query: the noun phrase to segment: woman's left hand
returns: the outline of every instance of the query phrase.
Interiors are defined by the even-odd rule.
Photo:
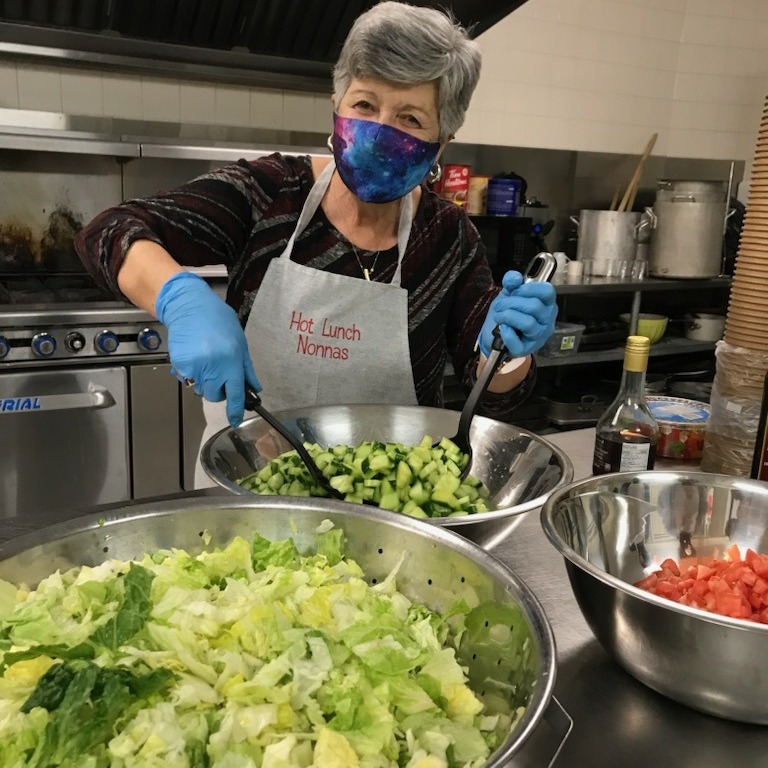
[[[511,357],[522,357],[533,354],[541,348],[553,333],[558,311],[555,288],[548,282],[532,282],[524,283],[522,275],[515,271],[508,271],[502,279],[502,290],[492,302],[479,336],[480,350],[488,357],[493,340],[492,332],[495,326],[499,324],[501,337]]]

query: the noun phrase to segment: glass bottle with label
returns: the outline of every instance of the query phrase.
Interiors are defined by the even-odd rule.
[[[593,474],[653,469],[659,433],[659,428],[645,400],[645,377],[650,347],[649,338],[642,336],[629,336],[626,343],[622,378],[619,391],[615,399],[597,422],[593,464]]]

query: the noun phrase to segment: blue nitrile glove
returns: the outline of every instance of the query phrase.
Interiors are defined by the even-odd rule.
[[[194,381],[194,391],[209,401],[218,402],[227,399],[226,411],[229,422],[233,427],[243,422],[246,382],[260,392],[261,386],[255,374],[248,350],[246,339],[235,311],[215,294],[205,280],[189,272],[180,272],[168,279],[161,288],[155,303],[157,318],[168,328],[168,342],[171,365],[180,378]]]
[[[502,339],[511,357],[523,357],[534,353],[544,345],[554,331],[558,308],[556,302],[556,291],[549,282],[532,282],[524,283],[522,275],[515,271],[507,271],[503,277],[501,291],[491,304],[479,336],[479,346],[485,357],[489,355],[493,339],[492,333],[495,326],[499,325]]]

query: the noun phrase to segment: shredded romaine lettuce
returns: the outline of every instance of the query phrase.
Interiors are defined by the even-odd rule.
[[[469,607],[460,601],[442,617],[396,590],[397,567],[383,581],[369,586],[357,562],[344,556],[343,531],[325,527],[317,533],[317,554],[301,555],[292,541],[235,538],[227,547],[193,556],[182,550],[149,553],[136,562],[109,561],[102,566],[54,573],[30,591],[0,581],[0,765],[9,768],[316,768],[477,768],[498,745],[500,716],[486,714],[456,657],[455,647],[464,632]]]

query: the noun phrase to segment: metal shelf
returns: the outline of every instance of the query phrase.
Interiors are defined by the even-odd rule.
[[[267,156],[276,152],[295,154],[304,154],[313,157],[330,157],[330,151],[325,148],[271,145],[267,147],[224,145],[209,143],[148,142],[137,139],[140,143],[140,157],[191,160],[222,161],[235,162],[242,158],[250,159]]]
[[[108,156],[127,158],[138,158],[140,154],[139,142],[124,141],[119,138],[74,132],[40,132],[24,131],[18,128],[0,128],[0,149],[4,149],[71,154],[78,154]]]
[[[614,348],[576,353],[571,355],[548,357],[536,355],[536,363],[539,368],[596,363],[622,360],[624,355],[624,345]],[[650,347],[650,357],[658,357],[710,351],[715,350],[715,343],[697,341],[684,338],[663,339]]]
[[[728,276],[717,276],[708,278],[682,279],[665,279],[651,278],[643,280],[622,280],[604,277],[593,277],[584,279],[580,282],[552,281],[558,295],[567,295],[601,293],[616,293],[655,292],[689,290],[709,288],[730,288],[732,278]]]

